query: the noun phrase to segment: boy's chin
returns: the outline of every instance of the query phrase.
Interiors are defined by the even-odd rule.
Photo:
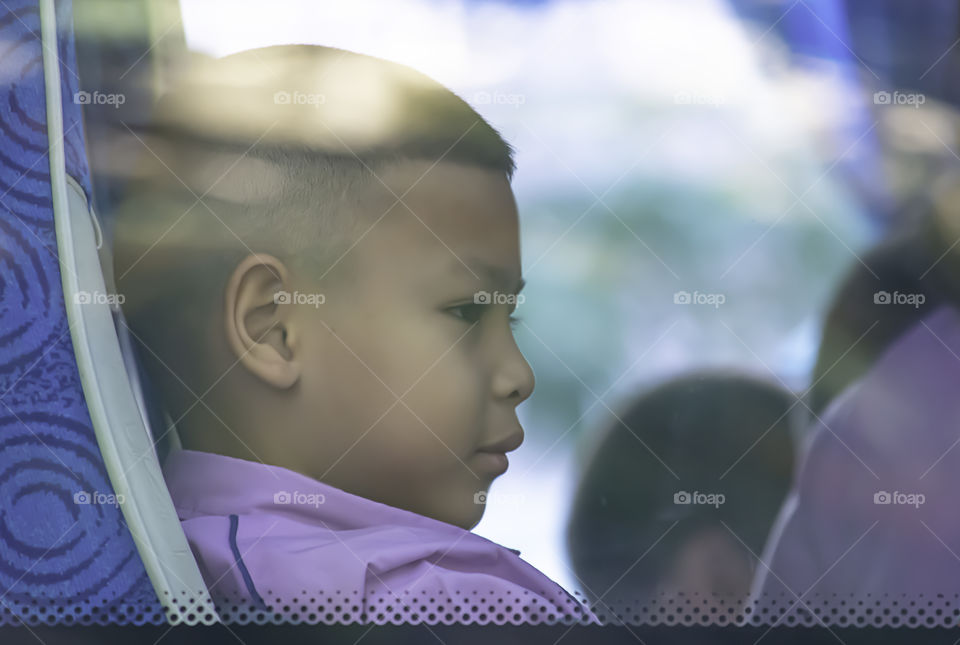
[[[485,510],[481,507],[479,511],[475,512],[473,516],[468,521],[461,525],[465,530],[471,530],[479,523],[482,518]]]
[[[434,516],[434,518],[467,530],[473,529],[480,521],[484,513],[485,507],[481,504],[470,504],[469,506],[463,505],[451,508],[446,512]]]

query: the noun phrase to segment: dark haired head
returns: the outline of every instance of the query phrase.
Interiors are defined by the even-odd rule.
[[[960,256],[957,251],[957,216],[956,201],[951,201],[949,213],[944,207],[931,206],[918,222],[886,239],[861,257],[857,258],[837,290],[826,316],[822,338],[814,369],[810,397],[811,408],[818,415],[846,388],[865,374],[883,353],[905,332],[941,305],[960,307]]]
[[[702,548],[706,562],[693,565],[704,582],[697,588],[680,588],[683,592],[725,591],[745,593],[754,559],[750,552],[759,555],[791,481],[794,451],[789,428],[795,398],[787,390],[758,379],[720,372],[696,374],[669,381],[638,397],[601,437],[577,487],[568,529],[568,547],[573,566],[589,597],[604,597],[605,602],[648,600],[660,589],[677,589],[676,578],[684,560]],[[688,499],[696,493],[723,497]],[[718,506],[696,501],[722,501]]]

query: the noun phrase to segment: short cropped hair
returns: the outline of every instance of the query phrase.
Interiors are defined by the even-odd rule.
[[[147,344],[163,343],[158,334],[190,340],[203,313],[222,301],[222,291],[232,269],[250,251],[270,253],[285,261],[307,263],[321,275],[348,249],[354,236],[374,222],[357,220],[357,205],[383,166],[405,160],[435,162],[442,160],[495,170],[511,180],[514,168],[512,147],[472,108],[447,88],[409,67],[353,52],[321,46],[293,45],[250,50],[218,59],[197,56],[158,102],[148,124],[131,130],[131,144],[142,149],[142,160],[128,179],[115,213],[114,267],[119,291],[125,295],[124,311],[135,333]],[[148,278],[151,290],[125,290],[128,277]]]

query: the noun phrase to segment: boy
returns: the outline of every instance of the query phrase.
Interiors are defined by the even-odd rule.
[[[158,105],[151,131],[137,136],[150,151],[117,215],[116,273],[126,315],[184,446],[163,462],[166,481],[202,571],[215,597],[235,597],[278,608],[300,593],[312,598],[351,594],[372,616],[377,598],[392,604],[428,594],[440,603],[484,596],[514,601],[516,614],[576,614],[572,598],[511,551],[468,532],[481,519],[486,491],[524,438],[515,410],[532,392],[535,378],[511,336],[510,318],[521,284],[517,210],[509,183],[513,169],[511,149],[466,103],[430,79],[401,65],[322,46],[277,46],[197,63]]]

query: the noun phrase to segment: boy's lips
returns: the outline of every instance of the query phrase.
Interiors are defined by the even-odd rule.
[[[501,452],[492,452],[478,451],[475,457],[475,461],[478,465],[480,469],[494,476],[502,475],[509,468],[509,461],[505,453]]]
[[[478,452],[485,453],[498,453],[503,454],[517,449],[522,443],[524,439],[524,434],[522,429],[496,442],[480,448],[479,447]]]
[[[485,470],[491,473],[495,476],[502,474],[509,468],[509,462],[506,453],[516,449],[521,445],[524,439],[524,434],[522,429],[496,442],[480,448],[475,456],[476,461]]]

